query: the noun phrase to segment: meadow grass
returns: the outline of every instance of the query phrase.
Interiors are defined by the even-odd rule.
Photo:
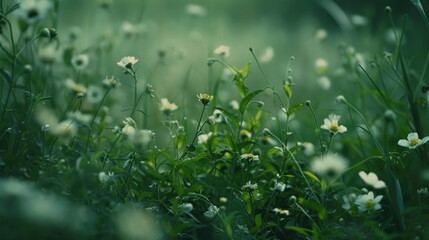
[[[424,8],[418,0],[407,3],[421,16],[410,18],[420,24],[410,25],[408,16],[397,16],[389,5],[383,9],[382,26],[386,26],[388,44],[375,43],[375,50],[359,51],[350,43],[335,43],[337,50],[322,58],[318,55],[330,37],[329,29],[317,29],[310,40],[295,43],[298,50],[291,54],[279,51],[265,43],[257,43],[258,47],[239,45],[235,48],[205,39],[203,27],[218,27],[212,16],[219,5],[213,3],[206,5],[174,3],[186,17],[177,18],[177,32],[194,28],[189,34],[190,42],[178,40],[170,47],[149,50],[141,56],[137,48],[163,45],[166,34],[159,25],[161,17],[136,11],[137,20],[109,26],[119,19],[111,12],[116,8],[122,10],[128,6],[108,0],[80,3],[96,12],[92,16],[100,21],[107,32],[90,31],[74,26],[64,19],[71,18],[70,1],[25,0],[20,3],[0,0],[0,84],[1,88],[0,131],[0,231],[2,239],[375,239],[429,239],[429,155],[427,150],[429,89],[427,79],[429,60],[428,45],[412,39],[427,35],[429,27]],[[342,31],[351,33],[354,28],[370,26],[364,16],[349,16],[333,1],[314,1],[334,19]],[[145,7],[173,11],[162,4],[149,2]],[[372,39],[364,28],[357,42]],[[313,50],[312,63],[303,63],[302,59]],[[306,82],[302,78],[314,78]]]

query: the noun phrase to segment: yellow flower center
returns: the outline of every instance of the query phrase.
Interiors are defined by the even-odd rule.
[[[373,209],[376,204],[372,199],[371,199],[367,201],[365,205],[366,208],[369,209]]]
[[[413,146],[417,145],[418,143],[418,139],[413,139],[410,141],[410,145]]]
[[[339,129],[339,127],[337,123],[332,123],[331,127],[330,128],[331,131],[333,132],[337,132]]]

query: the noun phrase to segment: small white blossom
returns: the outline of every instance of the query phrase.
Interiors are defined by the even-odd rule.
[[[315,148],[314,144],[313,144],[309,142],[305,142],[301,143],[298,143],[298,145],[304,154],[304,155],[309,156],[313,155],[315,152]]]
[[[331,80],[326,76],[322,76],[318,78],[317,81],[319,85],[322,89],[323,90],[329,90],[331,87]]]
[[[206,143],[208,139],[209,139],[212,134],[212,132],[207,133],[209,134],[202,134],[198,135],[198,144],[202,144]]]
[[[275,54],[273,47],[269,46],[267,47],[266,47],[261,57],[260,58],[260,62],[263,63],[267,63],[271,61],[274,57],[274,52]]]
[[[274,190],[276,191],[283,192],[285,190],[286,186],[286,184],[282,182],[278,181],[276,181],[274,186]]]
[[[181,212],[186,213],[190,213],[193,209],[193,204],[191,203],[182,203],[182,204],[178,206],[178,208]]]
[[[288,215],[286,216],[290,215],[290,212],[287,210],[279,208],[274,208],[273,211],[274,212],[277,214]]]
[[[47,0],[26,0],[22,2],[21,2],[18,9],[15,11],[15,15],[20,19],[24,21],[29,24],[31,24],[41,20],[45,18],[52,6],[51,2]]]
[[[195,4],[188,4],[185,9],[188,14],[192,16],[199,17],[203,17],[207,14],[207,10],[203,7],[199,5]]]
[[[204,214],[205,217],[210,218],[210,219],[215,217],[219,212],[220,210],[217,206],[211,205],[210,207],[209,205],[208,212],[207,210]]]
[[[332,177],[336,177],[340,175],[347,169],[348,165],[347,161],[343,158],[337,155],[331,154],[329,153],[322,156],[318,157],[317,157],[312,161],[311,166],[312,170],[322,176],[325,177],[331,178]]]
[[[176,104],[172,103],[171,104],[167,98],[162,98],[161,100],[161,104],[160,109],[165,115],[169,115],[178,108]]]
[[[103,90],[101,87],[94,85],[90,85],[86,93],[87,99],[88,102],[92,104],[97,104],[101,102],[103,97]]]
[[[109,181],[112,177],[113,179],[114,173],[110,172],[107,173],[107,174],[104,172],[100,172],[98,175],[99,180],[101,183],[105,183]]]
[[[316,40],[320,41],[320,42],[325,40],[328,36],[328,34],[326,30],[324,29],[318,29],[315,34],[315,36]]]
[[[118,63],[117,61],[117,65],[125,69],[132,69],[132,66],[138,62],[138,59],[134,58],[136,57],[130,56],[125,56],[127,57],[123,57]]]
[[[398,143],[399,146],[406,147],[410,149],[415,149],[419,146],[424,144],[429,141],[429,136],[422,138],[424,139],[419,139],[418,133],[414,132],[409,134],[408,133],[407,140],[403,139],[399,140]]]
[[[352,193],[348,195],[344,195],[343,197],[344,203],[342,206],[343,209],[347,210],[347,211],[351,209],[355,203],[355,202],[357,198],[356,194]]]
[[[330,114],[329,117],[324,119],[324,125],[321,126],[321,128],[329,131],[334,134],[339,133],[343,133],[347,131],[347,129],[345,126],[337,124],[340,118],[340,115]]]
[[[381,195],[374,197],[374,193],[371,191],[366,194],[360,195],[358,196],[355,202],[360,212],[369,212],[376,211],[381,209],[380,201],[382,200],[383,196]]]
[[[72,65],[76,70],[81,71],[85,69],[89,64],[89,56],[86,54],[80,54],[73,56],[71,60]]]
[[[245,153],[247,154],[242,154],[240,157],[241,160],[245,160],[249,162],[258,162],[259,160],[259,156],[257,155],[255,155],[251,153]]]
[[[214,51],[214,54],[222,56],[227,57],[230,55],[230,47],[223,45],[218,46]]]
[[[368,174],[363,171],[361,171],[360,170],[359,175],[364,182],[369,185],[376,189],[381,189],[386,187],[385,182],[378,179],[378,176],[374,173],[372,172],[368,173]]]
[[[327,72],[328,68],[328,62],[324,59],[320,58],[315,61],[315,65],[316,71],[320,74],[325,74]]]
[[[254,190],[258,188],[258,184],[256,183],[252,184],[251,181],[248,181],[244,186],[243,184],[242,189],[245,190]]]

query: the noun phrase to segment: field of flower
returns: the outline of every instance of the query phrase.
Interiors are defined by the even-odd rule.
[[[370,0],[355,1],[317,0],[300,1],[218,0],[195,1],[185,0],[0,0],[0,239],[141,239],[145,240],[190,239],[429,239],[429,73],[429,40],[428,1],[410,0],[406,1]]]

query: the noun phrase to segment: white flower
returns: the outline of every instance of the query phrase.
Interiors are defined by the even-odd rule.
[[[195,4],[188,4],[185,9],[188,14],[192,16],[200,17],[204,17],[205,16],[207,12],[205,8],[199,5]]]
[[[190,213],[193,209],[193,204],[191,203],[183,203],[179,205],[178,208],[181,212],[186,213]]]
[[[322,157],[316,157],[312,162],[311,167],[313,171],[324,177],[333,178],[331,177],[336,177],[340,175],[345,171],[348,166],[348,164],[346,160],[340,156],[328,153],[329,154],[326,154]]]
[[[306,156],[310,156],[314,154],[315,153],[315,149],[314,144],[313,144],[309,142],[305,142],[301,143],[298,143],[298,145],[303,152]]]
[[[278,182],[276,181],[274,186],[274,190],[276,191],[283,192],[285,190],[286,186],[286,184],[282,182],[278,181]]]
[[[366,26],[368,23],[368,19],[361,15],[355,14],[351,16],[350,19],[353,24],[357,26]]]
[[[18,9],[15,11],[16,17],[30,24],[34,23],[41,20],[45,18],[52,6],[51,2],[46,0],[26,0],[22,2],[21,2]]]
[[[122,30],[126,36],[130,37],[133,36],[138,36],[145,31],[146,26],[141,24],[133,24],[127,21],[124,21],[122,25]]]
[[[110,172],[107,173],[107,174],[104,172],[100,172],[98,175],[99,180],[101,183],[105,183],[109,181],[114,175],[114,173]]]
[[[129,136],[130,141],[134,144],[136,148],[141,148],[146,147],[147,144],[153,139],[155,135],[151,130],[144,129],[142,130],[138,130],[134,131],[134,133],[130,135]]]
[[[344,204],[343,203],[342,208],[348,211],[349,210],[350,210],[355,203],[357,197],[356,194],[352,193],[348,195],[345,195],[343,196]]]
[[[255,155],[251,153],[245,153],[247,154],[242,154],[240,157],[241,160],[247,160],[249,162],[258,162],[259,160],[259,156],[257,155]]]
[[[267,63],[271,61],[273,59],[274,55],[274,50],[271,46],[267,46],[269,47],[266,47],[261,57],[260,58],[260,62],[263,63]]]
[[[223,112],[217,109],[215,109],[213,113],[213,116],[216,123],[220,123],[224,121],[225,119],[225,117],[223,113],[221,113]]]
[[[207,142],[207,141],[210,137],[212,134],[212,132],[207,133],[209,134],[202,134],[198,135],[198,144],[202,144]]]
[[[86,95],[87,95],[87,101],[92,104],[96,104],[101,102],[103,97],[103,90],[101,87],[94,85],[90,85],[88,88]]]
[[[167,98],[162,98],[161,100],[161,104],[160,109],[164,114],[169,115],[178,108],[176,104],[172,103],[171,104]]]
[[[325,74],[327,72],[328,68],[328,62],[324,59],[320,58],[315,61],[315,65],[316,71],[320,74]]]
[[[132,69],[132,66],[138,62],[138,59],[134,58],[136,57],[130,56],[125,56],[127,57],[123,57],[118,63],[117,61],[117,65],[125,69]]]
[[[120,86],[122,84],[118,81],[120,80],[115,79],[113,76],[110,78],[109,79],[106,75],[106,77],[102,82],[103,86],[107,88],[115,88]]]
[[[75,92],[76,93],[81,93],[85,94],[87,92],[87,88],[83,85],[75,82],[71,79],[66,79],[64,85],[69,89]]]
[[[320,87],[324,90],[329,90],[331,87],[331,80],[326,76],[322,76],[318,78],[317,81]]]
[[[319,29],[318,31],[317,29],[315,36],[316,40],[321,41],[325,40],[328,36],[328,34],[326,30],[324,29]]]
[[[330,114],[329,117],[324,119],[324,125],[321,126],[321,128],[329,131],[334,134],[339,133],[343,133],[347,131],[347,129],[345,126],[337,124],[340,118],[340,116],[334,114]]]
[[[230,105],[230,107],[234,110],[239,110],[239,102],[236,100],[232,100],[229,105]]]
[[[218,46],[214,51],[214,54],[222,56],[227,57],[230,55],[230,47],[223,45]]]
[[[429,141],[429,136],[422,138],[424,139],[419,139],[418,133],[414,132],[409,134],[408,133],[407,140],[403,139],[402,139],[398,141],[398,145],[403,147],[407,147],[410,149],[415,149],[419,146],[424,144]]]
[[[89,62],[89,56],[86,54],[79,54],[72,57],[71,62],[74,68],[79,71],[83,70],[88,66]]]
[[[290,212],[287,210],[279,208],[274,208],[273,211],[274,212],[277,214],[290,215]]]
[[[218,214],[220,210],[217,206],[211,205],[210,207],[209,205],[208,212],[207,210],[204,214],[205,217],[210,218],[210,219],[214,217]]]
[[[362,212],[368,211],[369,212],[376,211],[382,208],[379,202],[382,200],[383,196],[381,195],[378,196],[374,198],[374,193],[371,191],[366,194],[360,195],[358,196],[355,202],[358,207],[359,211]]]
[[[375,188],[376,189],[381,189],[386,187],[385,182],[378,179],[378,176],[374,173],[372,172],[368,173],[368,174],[363,171],[361,171],[360,170],[359,175],[364,182],[369,185]]]
[[[57,48],[52,44],[41,48],[38,53],[38,56],[41,62],[48,64],[53,64],[58,62],[59,60],[59,53]]]
[[[252,184],[251,181],[248,181],[244,186],[243,184],[242,189],[245,190],[254,190],[258,188],[258,184],[256,183]]]
[[[58,125],[54,126],[51,132],[52,133],[55,135],[66,138],[72,138],[77,134],[78,130],[78,128],[75,122],[76,121],[71,120],[70,118],[59,123]]]

